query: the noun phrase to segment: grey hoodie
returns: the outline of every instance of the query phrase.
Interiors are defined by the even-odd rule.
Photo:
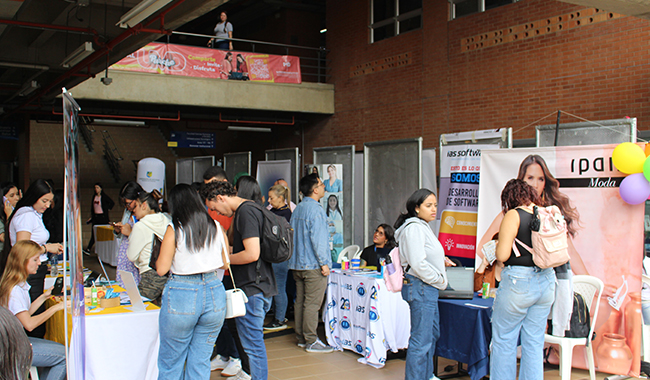
[[[409,264],[410,268],[407,273],[417,277],[424,282],[433,286],[439,289],[445,289],[447,286],[447,280],[446,271],[444,263],[444,250],[442,246],[427,223],[423,220],[417,217],[411,217],[406,220],[403,225],[398,228],[395,235],[399,245],[399,249],[401,265],[406,269]]]
[[[152,243],[154,234],[161,238],[164,236],[167,227],[172,219],[165,213],[154,213],[146,216],[133,225],[131,234],[129,236],[129,245],[127,249],[127,256],[138,268],[141,274],[152,269],[149,265],[151,254]]]

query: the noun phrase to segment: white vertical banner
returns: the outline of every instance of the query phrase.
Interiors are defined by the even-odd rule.
[[[438,238],[443,246],[446,255],[459,259],[464,266],[474,266],[479,187],[481,163],[481,149],[499,149],[499,144],[473,144],[469,145],[442,145],[440,158],[441,162],[440,187],[437,218],[440,224]]]

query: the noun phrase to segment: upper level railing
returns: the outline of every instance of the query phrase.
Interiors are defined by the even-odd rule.
[[[231,38],[230,41],[248,44],[251,52],[263,52],[257,50],[260,46],[268,48],[263,53],[274,54],[280,54],[296,56],[300,58],[301,73],[304,81],[326,83],[330,76],[328,67],[330,62],[327,58],[328,50],[323,47],[318,48],[294,45],[252,40],[245,39]],[[214,38],[214,35],[210,35],[173,31],[172,35],[180,35],[210,39]],[[242,51],[246,50],[236,49]]]

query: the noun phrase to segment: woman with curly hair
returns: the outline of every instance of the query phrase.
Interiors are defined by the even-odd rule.
[[[522,349],[519,378],[528,380],[543,379],[543,350],[546,321],[555,297],[556,276],[553,268],[541,269],[534,264],[532,255],[517,241],[520,256],[516,255],[514,250],[515,238],[527,245],[532,247],[532,236],[530,224],[533,219],[533,207],[541,205],[542,201],[533,187],[519,179],[512,179],[506,185],[501,194],[501,203],[504,216],[499,229],[499,239],[496,250],[496,260],[503,262],[505,266],[501,274],[501,280],[494,303],[492,321],[492,337],[490,361],[490,377],[494,380],[517,378],[517,343],[520,338]]]

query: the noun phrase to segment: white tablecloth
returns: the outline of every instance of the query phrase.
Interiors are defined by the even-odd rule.
[[[159,345],[159,334],[158,327],[159,309],[149,311],[102,315],[94,315],[90,312],[85,319],[85,380],[112,380],[116,379],[125,380],[153,380],[158,378],[157,362]],[[74,355],[70,354],[70,368],[74,368]],[[78,331],[73,331],[72,343],[76,341],[74,335]],[[71,344],[71,352],[75,348]]]
[[[97,227],[102,227],[113,228],[109,225],[97,225],[93,227],[93,233],[95,237],[95,252],[98,256],[101,261],[108,264],[112,266],[117,266],[117,256],[119,247],[116,239],[114,233],[108,234],[104,234],[104,236],[110,237],[110,240],[99,240],[97,237]]]
[[[388,349],[396,353],[398,349],[407,348],[410,331],[410,313],[408,304],[403,300],[400,293],[392,293],[387,290],[383,279],[356,275],[352,276],[339,273],[331,273],[328,279],[326,312],[323,317],[326,327],[326,335],[329,345],[340,351],[346,348],[364,356],[357,361],[379,368],[384,366]]]

